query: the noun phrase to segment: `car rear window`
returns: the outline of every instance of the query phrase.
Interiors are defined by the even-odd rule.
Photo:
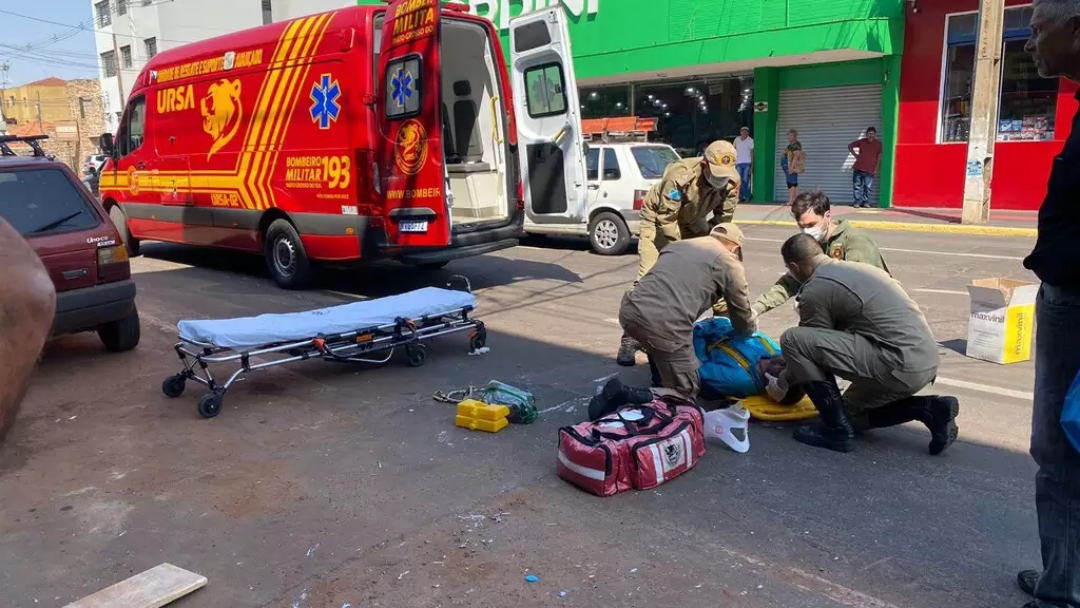
[[[59,168],[22,168],[18,169],[0,169],[0,215],[24,236],[28,237],[93,228],[100,224],[100,219],[76,184]]]
[[[671,162],[679,160],[679,156],[671,148],[663,146],[634,146],[631,151],[643,177],[647,179],[656,179],[661,178],[665,169]]]

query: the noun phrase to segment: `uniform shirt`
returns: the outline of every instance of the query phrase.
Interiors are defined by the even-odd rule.
[[[707,185],[703,186],[701,176],[702,158],[680,159],[668,165],[660,181],[653,186],[645,197],[640,214],[640,221],[655,223],[659,230],[668,241],[682,240],[683,236],[706,236],[713,225],[731,220],[721,216],[726,207],[735,208],[731,200],[725,205],[726,198],[737,202],[739,184],[737,180],[729,182],[726,191],[719,191]],[[714,214],[711,222],[707,219],[710,213]]]
[[[742,263],[715,237],[705,236],[670,243],[662,250],[656,263],[635,288],[624,296],[624,305],[631,306],[658,340],[652,340],[658,347],[671,353],[680,346],[692,345],[694,324],[700,316],[722,298],[727,302],[729,315],[735,330],[747,334],[752,326],[747,284]]]
[[[752,153],[754,149],[754,142],[753,138],[748,136],[745,140],[740,137],[735,138],[734,142],[734,146],[736,150],[736,164],[750,164],[752,161]]]
[[[834,259],[863,263],[889,272],[887,265],[876,243],[868,236],[857,228],[851,227],[846,219],[834,220],[834,229],[823,246],[825,253]],[[762,314],[785,303],[798,292],[801,285],[791,274],[785,274],[772,287],[757,298],[752,307],[758,314]]]
[[[866,138],[862,138],[852,143],[852,147],[858,149],[859,153],[853,166],[853,170],[862,171],[868,173],[873,173],[877,168],[879,160],[882,154],[883,147],[880,139],[875,139],[873,142]]]
[[[838,330],[862,336],[879,347],[885,360],[900,372],[924,372],[936,369],[940,362],[937,343],[919,306],[904,292],[899,283],[882,270],[866,264],[829,259],[822,262],[797,295],[800,326]]]
[[[1060,154],[1054,158],[1046,194],[1038,215],[1038,237],[1033,251],[1024,261],[1024,266],[1034,272],[1040,280],[1058,287],[1080,287],[1080,266],[1075,261],[1075,245],[1080,242],[1080,109],[1073,119],[1071,132]],[[1080,101],[1080,90],[1075,97]]]

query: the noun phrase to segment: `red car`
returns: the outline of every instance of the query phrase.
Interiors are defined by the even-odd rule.
[[[136,287],[131,278],[129,256],[117,230],[97,200],[91,196],[71,169],[46,155],[39,144],[44,136],[26,137],[0,136],[0,215],[27,239],[47,268],[57,293],[56,316],[52,330],[54,336],[95,330],[108,350],[120,353],[135,348],[140,340],[140,323],[135,303]],[[33,155],[17,155],[9,144],[17,142],[33,149]]]

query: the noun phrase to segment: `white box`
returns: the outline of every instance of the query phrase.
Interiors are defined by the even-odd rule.
[[[972,358],[1002,364],[1026,361],[1030,359],[1035,317],[1035,303],[1039,286],[1030,282],[1001,278],[976,279],[967,287],[971,300],[966,355]]]

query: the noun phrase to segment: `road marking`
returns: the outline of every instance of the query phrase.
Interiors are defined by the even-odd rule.
[[[969,292],[965,291],[956,290],[934,289],[912,289],[913,292],[931,293],[953,295],[960,295],[967,296]]]
[[[969,257],[974,258],[1002,260],[1022,261],[1026,258],[1022,256],[1012,256],[985,254],[956,252],[946,252],[936,251],[881,247],[880,251],[887,252],[912,253],[939,256]],[[744,240],[751,241],[778,243],[783,243],[786,239],[774,239],[754,237],[745,237]]]
[[[605,322],[611,323],[617,325],[621,325],[618,319],[612,318],[605,318],[604,321]]]
[[[954,379],[945,378],[938,376],[934,383],[943,385],[996,395],[1001,395],[1028,401],[1033,401],[1034,397],[1033,392],[1021,391],[1006,388]]]
[[[352,294],[345,292],[327,289],[320,289],[316,291],[328,294],[355,300],[363,300],[368,299],[356,294]]]
[[[949,224],[935,224],[912,222],[871,221],[857,220],[849,220],[849,224],[854,227],[874,230],[893,231],[902,231],[944,234],[959,234],[989,236],[1034,237],[1038,235],[1037,228],[1001,226]],[[796,226],[794,221],[764,220],[737,220],[738,225]]]

